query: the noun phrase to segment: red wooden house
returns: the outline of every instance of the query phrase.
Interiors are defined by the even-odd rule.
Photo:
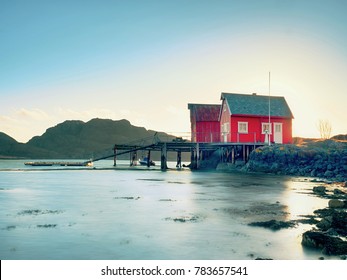
[[[190,110],[191,132],[191,142],[220,142],[220,124],[219,120],[220,110],[221,106],[212,104],[188,104],[188,109]]]
[[[221,142],[237,142],[246,143],[263,142],[267,143],[269,140],[274,143],[292,143],[292,122],[293,116],[289,107],[284,97],[273,96],[272,97],[254,94],[246,95],[248,94],[221,93],[221,97],[222,103],[219,118],[220,122]]]

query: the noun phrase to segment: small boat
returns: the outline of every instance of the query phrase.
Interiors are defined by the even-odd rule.
[[[144,158],[138,160],[139,164],[144,166],[148,166],[148,157],[144,157]],[[150,167],[151,166],[155,166],[155,162],[151,160],[149,162]]]

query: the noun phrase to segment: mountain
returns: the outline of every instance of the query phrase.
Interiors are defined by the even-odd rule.
[[[10,157],[14,154],[16,154],[16,150],[18,149],[19,145],[19,143],[14,139],[4,133],[0,132],[0,156],[5,157]]]
[[[152,143],[154,139],[155,131],[144,129],[146,128],[133,126],[130,122],[126,120],[93,119],[87,122],[72,120],[61,123],[53,127],[47,129],[43,135],[34,137],[25,144],[19,143],[14,139],[4,133],[0,133],[0,157],[43,158],[82,158],[82,159],[107,155],[113,154],[113,144],[127,144],[140,139],[146,139],[137,144],[145,144]],[[176,137],[161,133],[156,134],[162,140],[171,140]]]
[[[9,136],[4,133],[0,132],[0,158],[9,158],[7,159],[16,158],[25,158],[46,157],[50,155],[54,158],[54,153],[40,148],[32,147],[29,148],[26,144],[20,143],[19,144],[16,140]]]

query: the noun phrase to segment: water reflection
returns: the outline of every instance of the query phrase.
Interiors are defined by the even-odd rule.
[[[110,169],[25,171],[1,171],[0,192],[0,259],[253,259],[257,257],[279,259],[316,259],[320,256],[319,252],[303,250],[300,243],[302,232],[311,226],[303,225],[274,232],[268,229],[248,226],[249,222],[273,220],[293,220],[304,214],[312,214],[313,210],[324,207],[326,202],[320,198],[306,194],[307,190],[312,189],[313,183],[286,177],[264,175],[211,172],[171,171],[163,172],[157,171],[151,172]]]

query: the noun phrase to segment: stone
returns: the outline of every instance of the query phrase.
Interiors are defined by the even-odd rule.
[[[324,186],[317,186],[313,187],[313,192],[319,194],[325,194],[326,190],[326,187]]]
[[[332,223],[332,216],[328,216],[326,217],[325,217],[318,223],[316,225],[318,228],[324,231],[327,231],[330,227],[331,229]]]
[[[285,228],[290,228],[295,226],[296,224],[295,222],[291,221],[286,221],[268,220],[270,221],[260,222],[253,222],[248,224],[248,225],[253,226],[257,226],[272,229],[270,230],[276,231]]]
[[[336,231],[345,236],[347,236],[347,212],[343,212],[337,211],[333,213],[332,218],[332,229],[333,227]]]
[[[344,208],[345,206],[345,205],[344,201],[336,199],[332,199],[330,200],[329,200],[328,204],[330,208]]]
[[[328,255],[343,255],[347,254],[347,242],[338,237],[330,236],[321,232],[313,231],[308,231],[303,234],[302,239],[302,245],[306,247],[309,247],[318,249],[322,249],[322,253]]]
[[[333,191],[333,193],[336,195],[345,194],[347,194],[339,189],[335,188]]]

